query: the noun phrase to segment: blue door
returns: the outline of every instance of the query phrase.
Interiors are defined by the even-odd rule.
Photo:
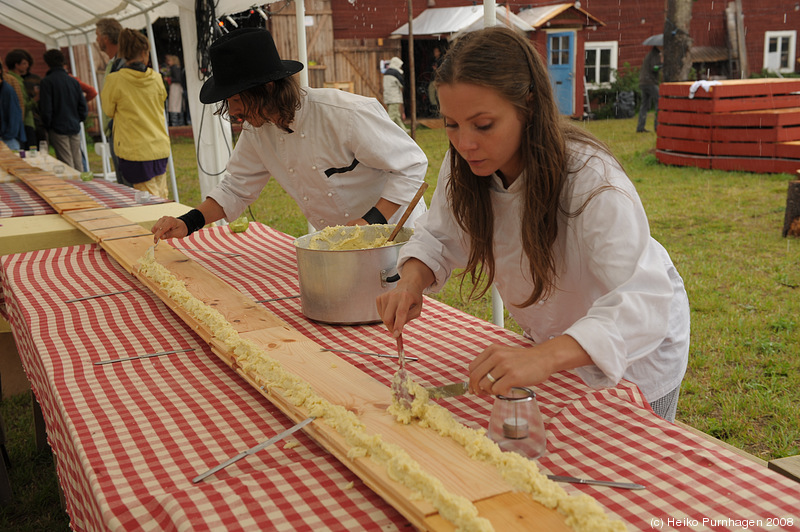
[[[547,45],[548,69],[554,93],[560,112],[566,115],[572,115],[574,111],[574,50],[575,34],[571,32],[548,33]]]

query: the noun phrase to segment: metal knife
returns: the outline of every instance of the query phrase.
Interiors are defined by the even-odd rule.
[[[425,389],[428,393],[431,399],[455,397],[462,395],[468,392],[469,387],[468,382],[460,382],[436,387],[426,387]]]
[[[644,485],[633,483],[618,482],[601,480],[583,479],[569,476],[553,475],[547,475],[548,479],[558,482],[576,483],[579,484],[596,485],[634,490],[643,489],[647,489]]]
[[[241,459],[249,455],[253,454],[270,445],[290,435],[308,424],[316,418],[312,416],[298,423],[292,427],[253,447],[237,455],[214,467],[202,474],[194,478],[191,482],[197,483],[203,480],[213,474]]]

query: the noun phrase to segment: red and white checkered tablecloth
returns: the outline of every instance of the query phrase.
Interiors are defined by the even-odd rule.
[[[52,214],[56,212],[51,206],[34,191],[23,182],[10,182],[8,183],[0,183],[0,218],[6,218],[47,214]],[[153,196],[142,202],[137,202],[135,198],[135,189],[113,182],[98,179],[86,182],[74,180],[67,181],[105,207],[111,209],[163,203],[171,200]]]
[[[74,529],[166,530],[243,529],[266,530],[398,530],[408,525],[403,517],[304,433],[290,437],[300,444],[288,450],[283,441],[237,463],[194,486],[193,476],[291,426],[292,422],[210,352],[206,344],[161,302],[94,244],[4,256],[0,261],[6,310],[27,373],[43,412]],[[536,388],[548,435],[547,455],[538,461],[544,472],[642,483],[648,489],[636,491],[565,484],[566,490],[586,492],[635,530],[800,530],[800,490],[796,483],[653,415],[636,386],[625,382],[612,389],[591,390],[572,372],[559,374]],[[254,222],[246,233],[233,234],[226,228],[208,228],[172,245],[189,250],[184,253],[256,301],[300,293],[292,238]],[[467,363],[492,341],[525,346],[528,340],[428,298],[422,317],[409,325],[403,334],[406,352],[421,359],[408,365],[417,382],[434,385],[465,379]],[[323,347],[393,354],[396,346],[382,325],[332,326],[313,322],[302,316],[299,298],[265,303],[269,309]],[[492,402],[473,395],[442,401],[464,423],[473,427],[486,427]],[[341,354],[343,358],[388,386],[397,364],[392,359]],[[107,365],[94,365],[98,361],[180,349],[192,351]],[[128,289],[132,292],[69,303],[70,299]],[[785,519],[770,527],[768,519]]]

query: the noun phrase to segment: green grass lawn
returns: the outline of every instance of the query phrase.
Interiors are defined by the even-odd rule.
[[[677,419],[765,460],[800,454],[800,239],[781,238],[788,180],[793,176],[716,171],[660,165],[654,156],[655,134],[635,134],[635,119],[588,122],[585,127],[610,145],[634,182],[646,208],[653,236],[667,248],[685,281],[692,309],[692,342],[688,372],[683,382]],[[1,402],[9,434],[9,448],[14,464],[12,481],[19,487],[15,502],[0,511],[0,529],[35,530],[66,528],[67,520],[59,508],[51,457],[34,454],[30,422],[30,399],[25,396]],[[271,182],[251,208],[251,218],[297,237],[306,232],[306,223],[296,206],[278,186]],[[176,139],[172,145],[181,203],[195,206],[200,200],[192,139]],[[426,180],[431,185],[425,195],[428,204],[436,184],[438,171],[447,144],[444,130],[419,129],[415,138],[428,156],[430,163]],[[459,296],[456,282],[451,281],[437,298],[476,316],[491,320],[490,298],[466,303]],[[519,332],[515,323],[507,318],[506,327]],[[100,169],[96,157],[92,168]]]

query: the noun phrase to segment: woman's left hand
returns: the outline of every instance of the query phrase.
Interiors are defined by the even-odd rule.
[[[488,347],[469,364],[469,384],[470,392],[479,395],[491,394],[496,395],[503,395],[509,393],[512,387],[531,386],[548,378],[550,374],[537,355],[536,347],[528,348],[512,347],[499,344],[493,344]]]
[[[501,395],[508,394],[512,387],[529,387],[543,382],[555,372],[592,364],[592,360],[579,343],[569,336],[561,335],[536,346],[527,348],[513,347],[500,344],[493,344],[489,346],[469,364],[469,382],[470,392],[479,395],[486,394]]]

